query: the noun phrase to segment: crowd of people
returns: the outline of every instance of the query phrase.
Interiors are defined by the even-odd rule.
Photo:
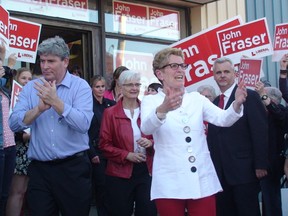
[[[95,202],[98,216],[230,216],[261,216],[282,216],[281,190],[281,180],[284,175],[288,176],[288,108],[282,104],[282,97],[288,104],[288,54],[283,56],[280,62],[279,88],[267,86],[259,80],[255,87],[255,91],[247,88],[243,81],[237,84],[237,72],[233,63],[229,58],[223,57],[216,59],[213,65],[213,76],[221,95],[216,95],[215,89],[209,85],[200,86],[196,92],[186,92],[185,87],[185,71],[187,67],[182,50],[175,48],[166,48],[155,54],[153,61],[153,71],[159,82],[149,84],[141,102],[139,98],[141,83],[141,74],[122,66],[115,69],[112,82],[108,88],[104,77],[100,75],[93,76],[89,85],[83,78],[83,72],[79,66],[75,65],[69,70],[69,48],[61,37],[56,36],[42,41],[38,48],[39,62],[42,75],[34,78],[32,71],[28,68],[22,68],[12,71],[16,61],[16,55],[9,56],[8,66],[3,66],[6,48],[0,45],[0,94],[2,111],[0,116],[2,135],[0,139],[0,216],[22,216],[26,215],[39,216],[89,216],[91,203]],[[12,77],[23,87],[11,114],[9,108]],[[261,191],[262,209],[259,204],[259,195]]]

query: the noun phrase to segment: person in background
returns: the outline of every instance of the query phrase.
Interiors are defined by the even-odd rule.
[[[92,78],[91,83],[92,92],[93,98],[93,109],[94,115],[92,119],[90,127],[88,132],[89,136],[89,141],[90,149],[88,153],[90,159],[92,163],[92,177],[93,193],[95,196],[96,205],[98,214],[98,216],[108,216],[107,203],[105,196],[105,171],[107,163],[107,159],[103,155],[99,147],[99,135],[103,113],[105,109],[112,106],[116,104],[115,100],[111,100],[103,97],[105,89],[105,80],[101,75],[97,75]]]
[[[106,90],[104,93],[104,98],[108,98],[108,99],[116,101],[116,102],[122,97],[119,84],[118,81],[120,76],[123,71],[128,70],[128,68],[124,66],[120,66],[114,70],[113,74],[113,78],[110,89]]]
[[[82,78],[83,72],[80,66],[76,65],[73,65],[70,70],[70,73],[81,78]]]
[[[158,52],[155,56],[153,62],[153,69],[154,73],[163,86],[163,90],[160,88],[158,94],[144,96],[141,106],[141,129],[144,134],[149,135],[153,135],[155,153],[153,165],[151,195],[151,199],[155,200],[158,212],[162,216],[184,216],[186,208],[188,215],[199,216],[216,216],[215,201],[215,194],[222,190],[213,165],[208,148],[206,138],[203,127],[203,121],[207,121],[215,124],[221,126],[229,127],[241,117],[243,112],[242,105],[246,98],[246,89],[242,82],[235,94],[235,100],[228,109],[224,111],[213,104],[205,97],[197,92],[193,92],[187,93],[184,88],[185,76],[185,71],[189,65],[184,63],[184,55],[181,49],[173,48],[167,48]]]
[[[140,102],[138,98],[140,90],[140,74],[129,70],[122,72],[118,80],[118,84],[123,97],[113,106],[105,110],[103,116],[100,133],[100,148],[107,159],[106,178],[106,187],[108,203],[109,216],[132,216],[134,204],[135,202],[135,216],[156,216],[157,214],[154,204],[150,199],[151,173],[153,153],[153,143],[152,136],[147,136],[143,135],[140,129]]]
[[[200,94],[206,97],[212,102],[213,102],[213,101],[216,97],[216,93],[214,87],[210,85],[202,85],[198,87],[197,90]]]
[[[160,88],[164,88],[162,86],[162,84],[158,83],[151,83],[148,87],[147,95],[148,94],[157,94],[158,93],[158,89]]]
[[[56,36],[42,41],[38,48],[38,54],[40,58],[40,64],[43,77],[28,82],[23,88],[9,120],[10,128],[15,132],[21,131],[30,127],[31,131],[30,141],[28,151],[28,157],[31,161],[28,170],[29,181],[27,191],[27,197],[31,214],[37,216],[58,216],[59,212],[64,216],[89,216],[91,197],[91,164],[87,152],[89,148],[89,142],[88,131],[93,114],[93,105],[91,89],[86,81],[76,76],[71,75],[67,69],[69,62],[69,58],[70,52],[68,46],[62,38]]]
[[[288,83],[287,79],[288,67],[288,53],[284,55],[283,55],[280,61],[280,69],[279,84],[279,88],[282,94],[282,96],[286,103],[288,103]]]
[[[213,102],[213,101],[216,97],[216,93],[214,87],[210,85],[202,85],[198,87],[197,90],[199,93],[207,98],[212,102]],[[206,136],[208,132],[208,122],[206,121],[204,121],[203,124],[205,132]]]
[[[3,62],[6,54],[6,48],[4,43],[0,38],[0,99],[1,103],[0,110],[1,108],[0,117],[0,123],[1,121],[0,128],[0,216],[6,216],[6,205],[12,179],[13,173],[15,166],[16,150],[16,146],[14,136],[14,134],[9,127],[8,123],[10,100],[10,90],[4,87],[5,85],[12,75],[10,67],[3,66]]]
[[[29,146],[30,132],[26,131],[16,132],[15,134],[16,148],[16,165],[13,176],[12,180],[10,193],[8,198],[6,210],[6,216],[19,216],[21,212],[26,191],[27,190],[28,180],[27,172],[30,161],[27,156],[28,144]],[[28,82],[32,80],[32,72],[27,68],[19,68],[16,74],[15,79],[20,85],[25,86]]]
[[[216,200],[217,216],[260,216],[260,210],[258,196],[260,189],[259,180],[267,175],[268,161],[268,124],[266,111],[257,92],[247,89],[248,95],[244,104],[244,114],[235,124],[230,127],[219,127],[212,123],[208,125],[208,132],[207,139],[209,148],[214,165],[221,184],[223,188],[223,192],[217,193]],[[215,60],[213,66],[213,72],[214,78],[220,90],[221,94],[212,102],[216,105],[221,106],[226,110],[235,99],[234,95],[236,90],[239,88],[235,81],[236,75],[233,62],[229,58],[223,57]]]
[[[265,107],[268,113],[269,137],[269,161],[268,174],[260,180],[260,183],[262,195],[262,214],[265,216],[282,216],[281,191],[281,183],[280,181],[283,176],[284,159],[281,155],[283,148],[285,131],[287,131],[288,129],[284,127],[286,119],[281,116],[286,116],[288,110],[281,104],[282,96],[280,90],[274,87],[263,87],[266,85],[260,81],[256,83],[255,90],[260,96]]]

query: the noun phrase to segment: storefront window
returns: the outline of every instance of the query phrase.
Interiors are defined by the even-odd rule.
[[[166,40],[176,41],[180,39],[181,27],[180,17],[183,16],[184,12],[180,10],[176,9],[167,9],[162,7],[158,7],[153,5],[143,4],[131,2],[113,0],[111,1],[106,1],[107,5],[105,15],[105,21],[106,23],[105,28],[106,32],[116,33],[149,38],[154,38]]]
[[[95,0],[0,0],[1,5],[7,10],[23,12],[40,15],[48,16],[53,17],[57,17],[74,20],[81,21],[89,22],[98,23],[98,15],[97,4]]]
[[[111,83],[113,72],[116,68],[122,65],[128,68],[137,72],[141,73],[141,84],[142,82],[140,97],[143,96],[144,92],[149,84],[153,82],[159,82],[157,78],[154,75],[152,67],[152,63],[154,54],[168,45],[150,43],[133,41],[126,40],[112,39],[107,38],[106,41],[106,79],[108,83]]]

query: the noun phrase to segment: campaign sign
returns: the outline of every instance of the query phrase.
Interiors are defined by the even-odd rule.
[[[240,61],[238,79],[238,83],[240,83],[243,79],[246,86],[249,87],[255,88],[255,84],[260,80],[260,77],[262,65],[262,59],[261,59],[242,58],[241,57]]]
[[[22,87],[17,81],[13,80],[12,85],[11,99],[10,108],[10,113],[12,112],[14,107],[15,107],[15,105],[18,100],[19,95],[22,89]]]
[[[288,54],[288,23],[283,23],[275,26],[274,39],[273,47],[274,51],[274,53],[272,57],[272,61],[277,62],[275,61],[280,61],[280,60],[284,54]]]
[[[8,49],[9,45],[9,12],[6,10],[0,5],[0,41],[1,43],[4,42],[4,46],[6,47],[6,51]]]
[[[37,54],[37,48],[38,46],[41,29],[41,24],[34,23],[27,21],[14,18],[10,17],[10,23],[9,27],[10,31],[10,48],[9,52],[10,54],[15,53],[17,54],[17,60],[31,63],[35,63],[36,58]]]
[[[241,17],[237,16],[206,30],[200,32],[171,45],[172,47],[179,48],[183,51],[185,59],[185,63],[189,64],[189,66],[186,70],[185,79],[185,84],[187,91],[194,91],[205,79],[207,85],[206,79],[213,79],[213,72],[212,67],[215,60],[221,56],[220,49],[218,45],[217,34],[218,31],[233,27],[241,24],[242,22]]]
[[[262,18],[245,24],[227,29],[217,32],[218,41],[221,51],[221,55],[230,58],[235,64],[239,63],[242,56],[252,57],[255,58],[268,56],[273,54],[273,49],[271,41],[267,24],[266,18]]]

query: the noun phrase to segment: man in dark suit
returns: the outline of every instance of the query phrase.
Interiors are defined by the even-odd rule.
[[[267,175],[268,157],[268,128],[267,117],[265,109],[258,94],[254,91],[247,89],[248,96],[244,104],[244,111],[243,115],[235,124],[230,127],[217,127],[211,124],[209,126],[207,139],[212,158],[221,184],[223,188],[223,192],[218,193],[216,197],[217,212],[217,216],[260,216],[260,211],[258,199],[258,194],[260,190],[259,179]],[[234,95],[237,87],[235,80],[236,76],[233,62],[227,58],[219,58],[214,62],[213,69],[214,78],[218,85],[222,94],[224,94],[224,108],[229,106],[235,99]],[[212,102],[218,106],[220,97],[219,96]]]

